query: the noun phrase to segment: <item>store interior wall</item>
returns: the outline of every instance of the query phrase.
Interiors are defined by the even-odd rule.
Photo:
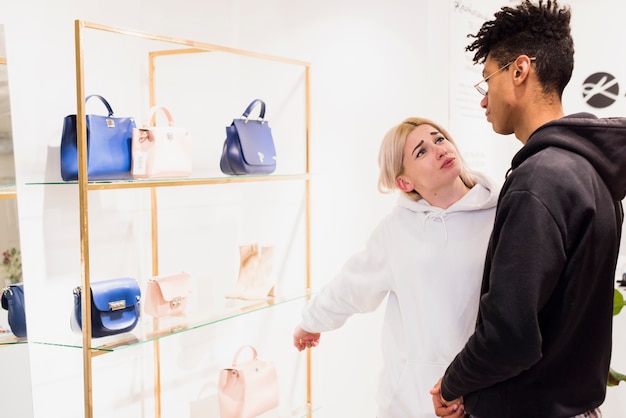
[[[51,285],[42,280],[50,252],[41,239],[45,228],[41,208],[48,204],[44,190],[22,192],[21,184],[45,179],[50,160],[49,149],[59,144],[63,116],[75,112],[74,19],[79,19],[299,59],[312,63],[312,171],[316,173],[313,185],[313,268],[314,288],[333,278],[345,260],[363,245],[374,225],[392,206],[396,197],[381,195],[376,191],[378,146],[386,130],[408,116],[425,116],[447,125],[454,104],[449,103],[450,45],[449,9],[452,2],[395,0],[390,2],[322,1],[311,3],[274,0],[261,3],[250,0],[173,3],[168,1],[87,3],[79,1],[46,2],[39,0],[25,4],[0,5],[1,16],[6,16],[7,44],[13,117],[21,234],[24,247],[25,275],[44,288]],[[325,334],[313,357],[314,401],[321,398],[327,407],[319,416],[374,416],[377,371],[381,366],[379,340],[383,309],[377,312],[353,317],[341,330]],[[75,377],[80,375],[80,356],[59,350],[52,365],[49,350],[31,352],[35,417],[45,416],[61,398],[79,406],[69,408],[68,417],[79,416],[83,388]],[[579,111],[578,86],[584,83],[584,75],[604,63],[618,73],[621,67],[609,57],[597,55],[595,45],[622,38],[618,24],[596,32],[583,30],[583,16],[595,15],[596,7],[579,0],[572,0],[575,28],[590,41],[577,43],[577,56],[594,57],[588,60],[577,60],[572,86],[566,93],[566,111]],[[604,417],[618,417],[625,404],[623,387],[609,388]],[[623,331],[626,326],[619,316],[616,320],[615,366],[625,364]],[[111,375],[137,367],[137,355],[121,353]],[[145,103],[132,97],[116,106],[119,113],[142,111]],[[110,386],[100,382],[94,392],[98,404],[118,395]],[[134,82],[140,78],[134,70],[114,74],[121,84]],[[273,341],[288,352],[292,335],[284,332]],[[285,315],[283,329],[293,329],[297,315]],[[107,405],[106,416],[119,416],[124,407]],[[604,111],[624,115],[624,98],[620,96],[619,107]],[[138,370],[132,375],[150,378],[146,370]],[[55,202],[60,218],[64,202]],[[47,376],[63,376],[62,385]],[[504,2],[493,0],[494,11]],[[30,313],[37,309],[36,303],[28,307]],[[221,144],[223,137],[209,139]],[[495,177],[504,175],[498,171],[489,174]],[[46,325],[32,323],[33,329]],[[183,372],[177,378],[189,378]]]
[[[0,380],[0,411],[3,416],[32,416],[32,405],[29,350],[28,344],[5,344],[0,349],[0,367],[5,375],[13,378]],[[0,65],[0,189],[15,187],[15,171],[11,123],[10,96],[6,59],[4,26],[0,24],[0,57],[4,59]],[[11,253],[13,249],[20,251],[19,221],[16,198],[0,198],[0,251],[3,255],[4,265],[4,251]],[[0,309],[0,324],[1,336],[7,338],[7,341],[13,341],[10,332],[9,316],[6,310]],[[0,287],[2,292],[12,283],[7,270],[3,268],[0,272]]]

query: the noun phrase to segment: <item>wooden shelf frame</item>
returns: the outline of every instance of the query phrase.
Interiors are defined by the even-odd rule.
[[[78,176],[77,182],[79,201],[81,283],[82,289],[82,318],[91,318],[91,307],[89,233],[88,195],[90,191],[126,188],[142,188],[149,187],[151,191],[152,229],[152,268],[154,275],[158,274],[158,233],[157,188],[173,186],[223,184],[227,183],[301,180],[305,181],[305,292],[310,296],[311,282],[311,235],[310,141],[310,92],[310,64],[303,61],[184,39],[164,36],[123,28],[99,24],[82,20],[75,20],[76,117],[77,122]],[[87,174],[87,139],[84,67],[84,35],[86,30],[101,31],[184,46],[186,48],[168,51],[155,51],[149,54],[150,65],[149,70],[150,104],[154,106],[154,58],[164,55],[209,52],[221,52],[303,67],[305,74],[305,105],[305,173],[294,175],[244,176],[204,179],[193,179],[162,181],[137,181],[89,182]],[[92,330],[90,321],[84,321],[82,329],[83,364],[84,418],[93,418],[93,381],[92,358],[102,353],[92,347]],[[161,417],[160,392],[160,349],[158,338],[154,343],[155,388],[155,414],[157,418]],[[306,386],[306,416],[311,417],[313,413],[311,387],[311,352],[307,349],[306,358],[307,381]]]
[[[17,193],[16,186],[14,185],[7,185],[9,186],[4,186],[0,187],[0,199],[6,199],[13,200],[17,198]]]

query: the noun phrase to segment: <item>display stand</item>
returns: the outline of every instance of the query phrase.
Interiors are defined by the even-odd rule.
[[[7,185],[5,186],[0,186],[0,200],[14,200],[17,198],[16,185]],[[21,344],[26,343],[26,338],[19,338],[14,335],[10,333],[0,334],[0,346],[5,345]],[[3,285],[0,289],[2,289]]]
[[[150,189],[151,202],[152,254],[152,273],[157,276],[159,272],[158,245],[157,188],[256,182],[287,181],[304,181],[305,251],[304,289],[298,298],[308,298],[310,294],[310,185],[309,144],[310,106],[310,65],[305,62],[210,44],[168,37],[76,20],[75,30],[77,131],[78,143],[78,191],[80,211],[80,250],[82,301],[82,318],[91,318],[90,257],[89,216],[88,198],[90,191],[142,188]],[[305,168],[303,173],[278,175],[193,178],[176,180],[152,180],[93,182],[87,179],[87,146],[84,68],[84,33],[87,29],[120,34],[126,36],[180,45],[187,48],[171,51],[158,51],[150,55],[150,105],[154,105],[155,89],[153,71],[155,57],[168,54],[185,54],[201,52],[216,52],[239,55],[261,60],[299,66],[304,69],[305,79]],[[116,340],[114,344],[94,346],[90,321],[85,321],[82,328],[82,338],[84,390],[84,417],[93,418],[93,387],[92,360],[96,356],[113,351],[119,346],[152,341],[154,346],[155,392],[155,414],[157,418],[161,416],[160,351],[159,340],[164,338],[240,315],[244,312],[271,308],[293,299],[286,298],[241,307],[231,312],[222,313],[219,318],[202,317],[193,319],[186,327],[160,330],[155,322],[154,331],[144,335],[141,341]],[[307,350],[306,416],[312,416],[311,385],[311,353]]]

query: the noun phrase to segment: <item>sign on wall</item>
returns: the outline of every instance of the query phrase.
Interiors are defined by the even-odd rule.
[[[566,113],[574,113],[583,111],[593,113],[600,117],[621,116],[626,116],[626,67],[623,62],[623,41],[624,37],[623,14],[610,12],[616,10],[620,10],[621,4],[616,0],[605,0],[598,2],[591,2],[583,0],[571,0],[562,4],[569,4],[572,12],[571,25],[575,48],[575,57],[574,71],[570,82],[564,93],[563,100]]]

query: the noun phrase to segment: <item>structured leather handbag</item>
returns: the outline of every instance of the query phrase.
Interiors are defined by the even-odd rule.
[[[192,145],[191,138],[187,129],[176,125],[168,109],[162,106],[153,106],[150,110],[147,118],[142,128],[132,128],[132,178],[172,178],[189,177],[192,172]],[[150,122],[159,109],[166,117],[168,122],[167,126],[150,126]]]
[[[4,288],[1,297],[1,304],[2,308],[8,311],[8,321],[12,332],[16,337],[23,338],[27,336],[24,298],[23,283],[19,283],[17,284],[12,284]]]
[[[112,108],[106,99],[99,95],[91,95],[86,97],[86,102],[93,97],[98,98],[105,106],[108,112],[107,116],[88,114],[86,118],[87,140],[87,164],[88,180],[94,180],[127,179],[131,177],[131,144],[132,130],[135,126],[134,118],[130,117],[115,117]],[[60,150],[61,168],[61,176],[64,181],[78,180],[78,155],[76,115],[67,115],[64,120]]]
[[[260,174],[269,174],[274,172],[276,168],[276,150],[271,130],[267,121],[265,119],[265,103],[259,99],[254,99],[242,114],[242,118],[234,119],[231,125],[226,128],[226,136],[220,161],[220,169],[224,174],[233,175]],[[259,119],[252,119],[248,116],[257,105],[260,106]]]
[[[231,368],[223,369],[220,373],[218,385],[218,393],[220,413],[221,418],[252,418],[279,406],[279,395],[277,373],[273,363],[259,359],[255,347],[248,345],[244,345],[236,352]],[[239,363],[238,358],[241,352],[246,349],[250,349],[253,354],[252,359]]]
[[[92,282],[90,286],[91,290],[91,320],[92,338],[98,338],[130,331],[137,325],[140,315],[140,309],[141,291],[137,282],[134,278],[126,277]],[[73,289],[74,303],[71,319],[71,329],[79,333],[82,329],[82,288],[79,286]]]
[[[145,297],[144,308],[145,312],[150,315],[156,317],[170,316],[183,313],[186,309],[188,296],[191,292],[191,276],[185,272],[176,273],[176,274],[157,276],[153,277],[148,280]]]

